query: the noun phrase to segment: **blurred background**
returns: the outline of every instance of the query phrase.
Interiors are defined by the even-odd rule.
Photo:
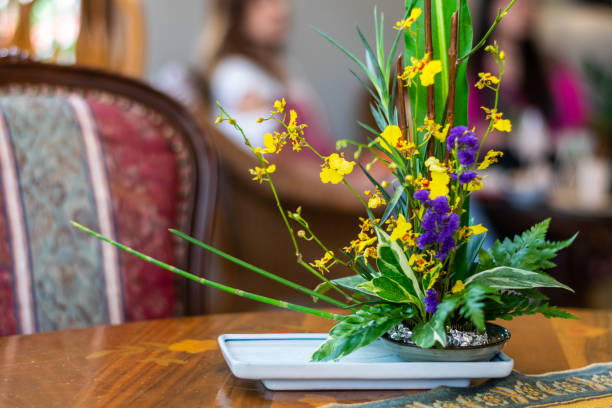
[[[485,190],[479,195],[479,216],[498,239],[519,233],[535,222],[551,216],[550,239],[559,240],[581,231],[576,243],[556,260],[558,267],[552,273],[577,291],[577,295],[550,292],[552,299],[561,305],[612,308],[612,214],[610,153],[612,145],[612,5],[611,1],[518,0],[516,7],[493,36],[508,55],[508,71],[502,87],[502,111],[513,120],[514,130],[508,137],[489,139],[488,144],[506,153],[501,163],[489,172]],[[261,54],[257,58],[265,75],[259,82],[257,68],[214,56],[215,29],[221,21],[217,3],[241,3],[236,1],[174,0],[0,0],[0,48],[17,46],[42,60],[96,67],[142,79],[188,106],[205,127],[214,115],[210,100],[227,97],[228,105],[238,92],[237,108],[253,114],[263,105],[269,106],[270,95],[244,93],[215,83],[238,69],[238,78],[275,91],[275,78],[283,85],[296,79],[306,97],[293,99],[318,126],[321,142],[332,148],[336,139],[366,137],[356,121],[369,122],[368,95],[347,68],[357,68],[312,28],[324,31],[361,58],[364,52],[355,30],[356,24],[366,33],[373,32],[373,5],[386,16],[387,38],[394,36],[393,23],[403,17],[404,0],[248,0],[270,10],[283,10],[283,14],[259,15],[265,32],[266,18],[283,18],[273,45],[275,61],[267,65]],[[222,141],[233,137],[207,128],[218,146],[222,162],[221,191],[216,238],[218,245],[241,258],[285,276],[303,276],[296,269],[291,248],[267,193],[252,185],[240,159],[241,147]],[[292,183],[294,172],[312,179],[313,165],[296,163],[291,175],[278,174],[281,192],[289,207],[304,203],[306,215],[332,248],[340,248],[356,235],[359,207],[348,203],[340,193],[331,192],[314,182]],[[210,277],[254,291],[275,288],[221,261],[208,270]],[[471,9],[478,39],[506,1],[472,0]],[[207,300],[210,310],[240,310],[253,305],[211,293]],[[486,94],[473,92],[470,123],[476,127],[483,119],[478,106],[488,103]],[[479,72],[492,70],[485,55],[475,54],[469,75],[471,83]],[[305,249],[305,256],[315,259],[321,256],[313,249]],[[282,73],[270,74],[282,66]],[[207,58],[218,58],[214,65]]]

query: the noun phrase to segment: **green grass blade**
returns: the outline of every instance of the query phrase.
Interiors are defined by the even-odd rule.
[[[367,75],[370,80],[377,89],[377,91],[380,91],[376,82],[375,77],[373,73],[369,71],[365,64],[330,36],[326,34],[314,27],[313,28],[314,30],[326,39],[333,45],[335,46],[342,52],[347,56],[361,68],[363,72]]]

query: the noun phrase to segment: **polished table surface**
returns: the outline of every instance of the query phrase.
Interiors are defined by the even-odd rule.
[[[241,314],[224,314],[163,320],[0,338],[0,407],[193,407],[314,407],[334,402],[353,403],[401,396],[407,391],[378,391],[274,392],[266,390],[259,382],[237,379],[229,371],[217,346],[217,337],[223,333],[322,332],[328,330],[332,323],[326,320],[293,312],[277,311]],[[546,319],[539,316],[528,316],[501,323],[512,331],[512,339],[503,350],[515,360],[515,369],[526,374],[535,374],[581,367],[592,363],[612,361],[612,311],[572,310],[581,320]]]

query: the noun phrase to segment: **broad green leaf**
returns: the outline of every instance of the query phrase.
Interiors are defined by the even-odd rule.
[[[367,282],[369,282],[362,277],[363,276],[357,275],[350,276],[332,280],[333,283],[346,289],[354,291],[360,292],[369,296],[373,296],[377,297],[377,295],[373,292],[365,289],[359,286]]]
[[[550,276],[543,274],[505,266],[503,266],[480,272],[468,278],[464,283],[466,286],[472,283],[477,283],[498,289],[525,289],[543,287],[552,287],[565,289],[574,292],[571,288],[559,282]]]
[[[312,356],[312,361],[326,361],[337,360],[351,353],[359,348],[366,346],[374,341],[403,320],[413,317],[415,313],[413,308],[409,306],[395,306],[383,304],[381,305],[365,305],[359,310],[353,314],[345,316],[330,332],[330,338],[317,349]]]
[[[411,291],[418,299],[422,304],[424,300],[424,295],[420,285],[420,283],[411,267],[409,265],[408,260],[400,245],[396,242],[392,242],[388,234],[379,228],[376,228],[376,233],[379,241],[378,248],[378,253],[377,266],[379,261],[383,262],[383,266],[387,267],[389,264],[399,271],[410,281],[413,291]],[[398,282],[403,283],[403,281],[395,278]],[[410,291],[410,287],[405,288]]]
[[[467,72],[468,58],[457,67],[455,108],[455,126],[468,126],[468,111],[469,87],[467,77]],[[458,36],[459,36],[458,49],[458,56],[467,54],[471,50],[473,41],[473,32],[472,21],[468,4],[468,0],[459,0],[460,4],[459,13]]]
[[[379,297],[385,300],[395,303],[411,303],[419,306],[419,301],[417,297],[410,293],[400,284],[392,279],[385,276],[375,278],[371,281],[360,284],[358,288],[364,289],[369,292],[373,292]]]

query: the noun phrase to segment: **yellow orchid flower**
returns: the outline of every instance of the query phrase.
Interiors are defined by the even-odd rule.
[[[470,192],[478,191],[482,189],[484,184],[482,180],[486,177],[477,176],[476,178],[467,185],[467,190]]]
[[[427,260],[425,254],[421,254],[413,253],[409,259],[409,264],[415,271],[419,272],[423,272],[427,270],[432,264],[432,262]]]
[[[399,142],[402,137],[402,133],[400,127],[395,125],[391,125],[386,127],[384,131],[380,134],[381,138],[387,143],[382,143],[381,145],[386,151],[391,151],[390,147],[397,147]]]
[[[430,199],[434,200],[433,199],[444,196],[448,196],[449,192],[448,185],[450,181],[450,176],[445,172],[433,171],[431,172],[430,193]]]
[[[328,183],[337,184],[343,181],[344,176],[351,173],[356,162],[346,160],[341,156],[336,153],[334,153],[327,157],[325,164],[322,167],[320,174],[321,181],[324,183]]]
[[[512,128],[511,121],[507,119],[503,119],[503,113],[499,112],[495,109],[489,109],[485,107],[481,107],[486,113],[486,119],[493,119],[493,128],[499,131],[506,132],[511,132]]]
[[[421,84],[426,87],[434,84],[434,76],[442,71],[442,65],[441,61],[437,60],[433,60],[425,64],[421,72],[420,78],[421,80]]]
[[[461,280],[457,280],[455,284],[452,289],[451,288],[452,293],[458,293],[464,290],[465,289],[465,285],[464,284]]]
[[[403,239],[403,237],[409,233],[412,229],[412,224],[406,220],[403,214],[399,214],[395,227],[390,237],[391,241],[395,241],[399,239]]]
[[[473,235],[478,235],[484,233],[488,231],[488,229],[481,224],[477,224],[479,225],[470,226],[468,229],[470,234]]]
[[[329,271],[328,267],[332,265],[326,265],[334,259],[334,255],[333,251],[327,251],[321,259],[315,260],[314,261],[314,262],[308,264],[310,265],[317,269],[322,273],[329,272]]]
[[[419,8],[413,8],[410,15],[407,19],[398,21],[394,27],[394,29],[400,30],[404,29],[412,33],[411,28],[412,25],[418,18],[422,13],[422,10]]]
[[[431,175],[431,180],[429,183],[430,199],[434,199],[438,197],[444,196],[448,196],[449,192],[448,186],[450,182],[450,176],[448,175],[446,167],[436,158],[432,156],[425,161],[425,164],[430,171]]]
[[[378,208],[378,207],[386,204],[385,200],[380,193],[378,189],[377,187],[376,190],[373,194],[371,191],[367,190],[363,193],[369,197],[368,203],[368,207],[372,209],[374,209]]]
[[[254,176],[252,180],[257,181],[261,184],[264,181],[264,177],[268,174],[274,173],[276,169],[276,165],[275,164],[271,164],[265,168],[260,167],[256,167],[253,169],[249,169],[249,173]]]
[[[447,124],[443,129],[442,126],[438,124],[433,120],[425,116],[424,125],[418,128],[419,131],[426,131],[427,136],[433,136],[441,142],[445,142],[450,128],[450,124]]]
[[[484,170],[488,168],[491,164],[497,163],[499,158],[503,156],[503,152],[493,150],[489,150],[491,151],[488,151],[485,157],[481,163],[478,167],[478,170]]]
[[[421,84],[426,87],[433,84],[435,75],[442,71],[442,65],[440,60],[431,60],[431,55],[427,52],[421,60],[411,57],[411,66],[406,67],[403,74],[399,75],[399,78],[407,81],[407,85],[410,86],[418,73],[420,76]]]
[[[377,259],[377,251],[376,247],[367,247],[363,253],[364,261],[366,264],[368,259],[368,258]]]
[[[481,90],[484,89],[485,86],[490,87],[499,83],[499,79],[495,76],[490,73],[487,73],[481,72],[477,75],[481,78],[480,79],[475,85],[475,87]]]
[[[285,98],[280,99],[282,100],[276,100],[273,105],[275,110],[273,111],[276,113],[284,113],[286,102]]]

